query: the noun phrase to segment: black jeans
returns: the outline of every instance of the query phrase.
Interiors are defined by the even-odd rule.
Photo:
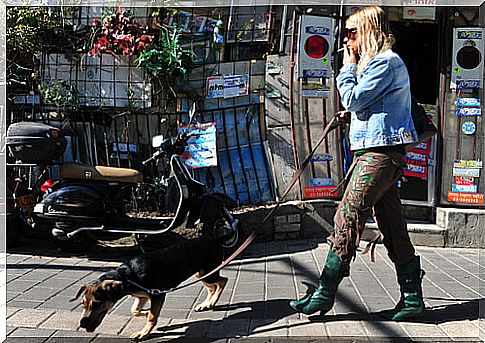
[[[388,251],[389,258],[396,264],[403,265],[409,262],[414,256],[415,250],[410,240],[405,219],[403,214],[397,182],[398,178],[402,175],[402,169],[405,165],[402,153],[390,150],[385,152],[367,152],[355,159],[347,186],[334,218],[335,232],[329,239],[333,249],[343,261],[350,261],[355,255],[367,218],[373,213],[379,229],[383,235],[383,242]]]

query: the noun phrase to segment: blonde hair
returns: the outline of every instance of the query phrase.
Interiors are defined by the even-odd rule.
[[[395,41],[395,40],[391,33],[388,19],[386,14],[383,9],[377,6],[368,6],[370,7],[365,7],[352,14],[346,21],[346,26],[356,28],[359,41],[358,42],[358,51],[360,58],[357,68],[357,73],[361,74],[363,70],[367,65],[370,59],[376,55],[392,47]]]

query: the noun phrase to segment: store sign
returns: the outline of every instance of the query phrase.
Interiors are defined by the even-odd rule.
[[[305,198],[308,199],[331,198],[338,198],[338,195],[337,186],[316,186],[312,187],[305,187]]]
[[[403,19],[412,20],[435,20],[436,14],[436,8],[434,7],[427,7],[413,6],[411,7],[403,7],[402,12],[403,10]]]
[[[478,193],[471,193],[451,192],[449,190],[447,200],[450,202],[454,202],[472,204],[484,204],[484,194]]]

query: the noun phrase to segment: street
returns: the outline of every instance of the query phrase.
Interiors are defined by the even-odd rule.
[[[410,322],[395,323],[381,320],[375,312],[393,307],[400,295],[393,267],[382,245],[377,246],[375,263],[370,262],[370,256],[359,254],[351,266],[351,276],[345,279],[340,286],[335,306],[327,316],[304,316],[294,313],[287,303],[291,300],[304,295],[308,287],[314,287],[328,249],[327,243],[313,239],[254,243],[238,258],[222,270],[222,275],[230,279],[214,311],[194,312],[193,307],[204,300],[206,292],[199,283],[167,295],[157,326],[146,342],[157,342],[163,340],[197,339],[224,342],[237,338],[247,339],[254,343],[288,339],[306,341],[310,339],[325,341],[450,341],[477,342],[485,339],[485,302],[484,298],[485,270],[483,249],[448,249],[416,247],[426,273],[423,282],[423,291],[427,308],[424,317]],[[111,338],[128,342],[130,334],[143,328],[145,318],[130,316],[131,297],[126,297],[117,303],[94,333],[77,331],[81,310],[80,301],[70,302],[81,285],[96,278],[103,272],[116,267],[124,260],[139,253],[137,247],[96,247],[84,256],[71,256],[59,250],[48,239],[30,238],[7,252],[7,342],[104,342]]]

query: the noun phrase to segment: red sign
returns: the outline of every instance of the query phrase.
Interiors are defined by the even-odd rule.
[[[467,177],[457,176],[455,177],[455,181],[454,183],[458,185],[465,186],[470,186],[474,185],[474,178],[472,177]]]
[[[449,190],[448,195],[448,201],[451,202],[455,202],[473,204],[484,204],[484,194],[478,193],[466,193],[450,192]]]
[[[337,186],[315,186],[311,187],[305,187],[305,198],[308,199],[331,198],[338,198],[338,195]]]

